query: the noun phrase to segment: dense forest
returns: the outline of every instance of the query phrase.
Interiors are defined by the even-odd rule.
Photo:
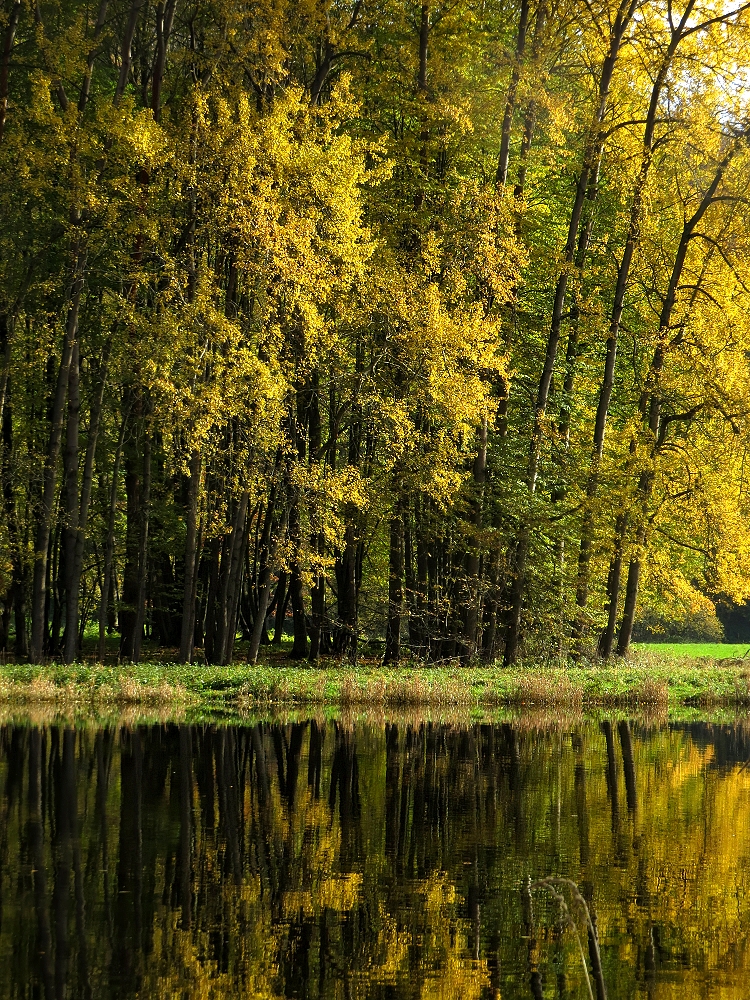
[[[4,0],[0,23],[0,460],[0,648],[19,659],[78,659],[85,641],[101,659],[118,634],[120,658],[138,662],[146,640],[208,662],[252,661],[293,622],[291,656],[398,659],[593,657],[627,653],[635,626],[719,631],[715,606],[750,597],[750,500],[745,480],[750,404],[750,3],[731,0],[298,0]]]

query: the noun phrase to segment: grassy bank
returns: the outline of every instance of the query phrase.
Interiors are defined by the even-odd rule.
[[[629,663],[562,668],[440,667],[386,668],[370,664],[356,670],[342,666],[182,666],[174,664],[45,666],[9,665],[0,667],[0,706],[47,705],[100,712],[131,707],[154,712],[226,713],[332,707],[404,710],[423,708],[481,711],[501,707],[524,709],[563,707],[574,710],[603,708],[622,709],[651,708],[663,712],[681,707],[724,707],[750,708],[750,664],[741,660],[677,660],[642,651]]]

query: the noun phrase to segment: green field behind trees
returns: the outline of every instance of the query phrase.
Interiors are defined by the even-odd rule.
[[[637,643],[633,645],[634,650],[647,652],[659,658],[665,658],[670,657],[682,659],[702,658],[711,659],[744,659],[750,655],[750,643],[696,643],[664,642],[662,643]]]
[[[297,659],[515,663],[607,659],[646,635],[721,639],[721,610],[741,607],[750,596],[750,541],[746,459],[750,430],[750,100],[750,8],[739,0],[503,0],[3,0],[0,21],[0,655],[20,661],[105,659],[137,663],[155,648],[184,663],[254,662],[269,641]]]

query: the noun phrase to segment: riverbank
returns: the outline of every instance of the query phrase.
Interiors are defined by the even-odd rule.
[[[0,706],[45,705],[102,711],[114,707],[214,713],[252,713],[274,709],[360,708],[402,710],[421,708],[485,711],[495,708],[533,709],[562,708],[576,711],[594,709],[642,709],[671,712],[678,708],[723,708],[750,709],[750,666],[745,660],[695,660],[680,662],[647,652],[625,663],[557,668],[481,666],[424,666],[389,668],[374,664],[353,668],[345,666],[250,666],[242,663],[229,667],[148,663],[135,666],[75,665],[0,665]]]

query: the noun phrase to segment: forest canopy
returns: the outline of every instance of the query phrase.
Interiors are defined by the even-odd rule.
[[[121,660],[139,661],[145,638],[179,651],[180,660],[228,663],[237,652],[251,661],[289,625],[293,658],[358,658],[368,642],[389,664],[405,658],[523,659],[627,654],[635,626],[719,631],[715,606],[750,599],[750,509],[745,464],[750,425],[750,2],[728,0],[164,0],[5,0],[0,15],[0,649],[30,661],[80,658],[85,636],[98,629],[100,659],[115,632]]]

